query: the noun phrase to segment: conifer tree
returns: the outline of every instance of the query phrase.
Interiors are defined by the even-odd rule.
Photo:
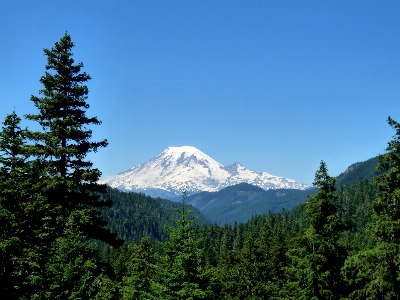
[[[48,225],[48,217],[50,213],[56,215],[60,212],[54,210],[46,201],[42,194],[45,187],[43,180],[45,176],[42,171],[40,161],[30,159],[27,151],[26,138],[27,130],[21,129],[20,124],[21,119],[14,112],[5,118],[4,125],[0,134],[0,258],[0,286],[5,287],[2,291],[3,295],[13,299],[29,297],[35,292],[35,286],[42,284],[43,277],[38,270],[38,265],[43,265],[48,253],[45,249],[50,246],[47,242],[51,229]]]
[[[374,180],[379,190],[377,197],[373,203],[373,220],[371,225],[368,230],[377,245],[373,248],[362,251],[351,257],[347,260],[342,272],[349,286],[350,292],[350,297],[356,299],[400,299],[400,124],[389,117],[387,121],[390,126],[395,130],[395,134],[389,143],[385,154],[379,156],[378,171],[389,171],[374,178]]]
[[[308,227],[301,238],[299,248],[289,250],[288,255],[292,258],[293,265],[290,271],[294,276],[295,280],[289,286],[299,299],[339,299],[342,288],[342,284],[340,278],[340,269],[343,263],[345,256],[345,251],[338,243],[340,232],[344,228],[340,219],[337,215],[339,208],[337,203],[338,195],[336,192],[336,179],[328,175],[327,168],[325,162],[321,161],[320,168],[316,173],[314,185],[318,190],[316,196],[308,196],[309,200],[306,204],[307,223]]]
[[[139,245],[134,245],[132,254],[128,266],[127,276],[123,277],[123,299],[131,300],[134,299],[157,299],[157,292],[161,289],[157,286],[156,277],[158,272],[154,250],[149,237],[146,237],[141,240]]]
[[[379,156],[378,171],[390,171],[375,177],[375,181],[378,187],[379,191],[377,198],[373,204],[374,216],[373,214],[374,224],[371,229],[371,233],[379,242],[400,246],[400,124],[389,117],[388,120],[389,125],[396,131],[392,141],[389,142],[386,150],[386,154]]]
[[[4,234],[11,236],[11,240],[3,239],[5,252],[0,250],[1,255],[6,255],[8,264],[4,270],[8,273],[10,261],[13,265],[13,277],[8,275],[7,279],[15,279],[10,288],[15,292],[11,298],[27,299],[82,298],[113,298],[112,288],[115,284],[104,273],[96,261],[95,253],[87,248],[86,242],[88,238],[96,238],[114,244],[121,243],[104,226],[101,216],[101,208],[112,203],[99,200],[100,193],[104,191],[106,187],[97,184],[100,174],[99,170],[92,168],[92,163],[85,160],[88,153],[106,145],[108,141],[90,142],[91,132],[88,126],[101,123],[96,118],[86,118],[86,109],[90,107],[86,102],[88,90],[84,84],[91,76],[81,72],[82,63],[74,65],[71,51],[73,44],[69,35],[65,34],[53,48],[44,50],[47,58],[46,74],[40,80],[44,87],[40,92],[44,97],[30,97],[40,113],[27,115],[27,119],[37,121],[44,131],[33,132],[19,129],[19,119],[15,114],[8,116],[1,135],[0,218],[6,217]]]
[[[92,163],[85,158],[89,152],[96,152],[99,148],[107,146],[107,140],[96,142],[91,141],[92,131],[88,126],[102,123],[95,117],[86,117],[86,111],[89,107],[87,101],[88,89],[85,83],[92,78],[86,72],[82,72],[83,63],[74,64],[72,56],[73,43],[70,36],[66,33],[51,49],[43,49],[47,59],[45,75],[41,77],[40,81],[43,85],[43,89],[39,91],[42,97],[32,96],[31,98],[39,113],[26,115],[27,119],[38,122],[44,131],[29,132],[28,136],[32,143],[28,149],[31,155],[40,159],[46,172],[50,177],[46,197],[61,207],[61,214],[57,216],[52,216],[53,224],[51,225],[58,233],[62,235],[66,222],[71,222],[70,216],[74,216],[74,225],[90,238],[100,239],[109,243],[118,244],[115,235],[104,229],[105,222],[101,218],[101,208],[111,205],[111,201],[101,201],[98,196],[106,191],[106,187],[97,183],[101,174],[99,170],[92,167]]]
[[[264,229],[262,235],[266,236],[266,235],[270,234],[270,246],[268,247],[268,251],[266,255],[266,262],[269,266],[268,282],[266,282],[266,290],[268,291],[271,298],[275,297],[277,298],[286,296],[286,292],[284,286],[286,279],[284,270],[288,267],[289,261],[286,253],[289,247],[286,235],[288,235],[287,224],[285,224],[286,220],[280,216],[285,216],[286,211],[283,211],[281,215],[275,215],[276,220],[272,228],[272,230]],[[289,237],[293,238],[293,232]],[[264,241],[268,239],[268,237],[264,237]],[[272,225],[268,224],[267,223],[265,227]],[[269,217],[273,216],[271,213]]]
[[[245,240],[243,249],[240,252],[238,276],[237,281],[234,283],[238,286],[237,295],[231,295],[234,296],[239,296],[240,299],[260,299],[264,296],[270,296],[270,290],[267,288],[268,282],[271,278],[271,267],[268,263],[269,256],[267,257],[270,245],[270,234],[271,232],[268,227],[269,235],[263,233],[259,238],[255,232],[249,232]]]
[[[39,298],[52,299],[115,299],[118,294],[118,284],[114,282],[107,276],[97,260],[95,251],[87,245],[85,235],[73,228],[69,228],[59,237],[52,243],[45,266],[46,271],[46,275],[42,283],[42,288],[37,291],[34,295]]]
[[[243,286],[239,284],[239,278],[241,274],[240,265],[241,262],[240,257],[240,252],[236,250],[228,250],[224,249],[219,255],[219,260],[218,265],[214,268],[213,272],[212,285],[213,292],[216,299],[231,299],[236,296],[240,294],[240,290]]]
[[[186,299],[211,299],[209,288],[211,274],[210,270],[206,268],[202,259],[203,250],[200,246],[201,242],[197,229],[193,224],[196,219],[187,217],[193,212],[185,209],[185,200],[187,193],[184,189],[182,192],[183,195],[182,208],[175,210],[180,214],[180,218],[176,220],[177,228],[169,227],[169,238],[163,244],[163,254],[161,257],[161,265],[162,271],[161,280],[164,290],[161,299]]]
[[[23,230],[22,225],[24,221],[24,212],[23,205],[26,203],[30,186],[27,174],[27,168],[25,168],[26,158],[23,147],[25,143],[24,138],[24,131],[19,126],[21,120],[14,112],[5,118],[0,136],[0,286],[4,287],[3,293],[5,292],[12,297],[17,297],[17,289],[21,287],[21,276],[18,276],[21,270],[20,262],[22,255],[22,250],[24,243],[22,234]]]

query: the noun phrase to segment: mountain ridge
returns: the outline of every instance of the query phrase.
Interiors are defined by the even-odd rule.
[[[378,164],[379,159],[379,155],[364,161],[358,162],[352,164],[343,172],[336,177],[339,185],[349,185],[356,184],[363,180],[371,180],[375,177],[386,172],[387,171],[378,171],[376,168]]]
[[[200,210],[205,216],[214,221],[221,224],[237,222],[245,222],[250,219],[253,215],[263,215],[272,212],[279,212],[283,209],[289,210],[307,200],[307,195],[311,195],[315,193],[315,189],[311,188],[306,190],[288,189],[277,189],[263,190],[262,188],[245,183],[241,183],[236,185],[230,186],[215,192],[201,192],[187,197],[185,203],[189,204]]]

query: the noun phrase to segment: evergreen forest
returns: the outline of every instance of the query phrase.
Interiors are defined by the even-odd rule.
[[[20,117],[15,110],[4,116],[0,134],[0,292],[3,299],[400,299],[400,123],[388,117],[387,122],[394,132],[384,154],[366,164],[350,166],[356,171],[341,175],[337,178],[330,176],[325,162],[321,161],[313,183],[316,191],[309,195],[306,202],[291,209],[253,217],[247,222],[221,225],[213,222],[185,202],[188,193],[182,189],[182,201],[178,203],[134,193],[126,193],[98,184],[101,173],[87,158],[88,154],[107,146],[107,140],[92,141],[92,128],[102,123],[96,117],[88,116],[88,88],[86,84],[91,78],[83,69],[83,63],[75,63],[72,53],[74,44],[67,32],[52,48],[43,50],[47,60],[44,74],[40,79],[42,86],[38,96],[30,96],[35,112]],[[27,121],[34,122],[40,130],[34,131],[21,126],[22,117]]]

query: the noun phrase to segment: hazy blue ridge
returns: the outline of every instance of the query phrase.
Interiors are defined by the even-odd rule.
[[[245,222],[250,219],[253,215],[262,215],[270,212],[280,212],[283,208],[287,210],[306,201],[308,195],[314,193],[314,189],[304,190],[286,189],[264,190],[258,187],[245,183],[239,184],[227,187],[217,192],[202,192],[188,197],[187,202],[200,210],[206,216],[213,221],[221,224],[237,222]]]

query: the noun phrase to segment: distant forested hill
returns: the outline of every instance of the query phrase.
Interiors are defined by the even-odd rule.
[[[315,189],[310,189],[305,191],[293,190],[266,191],[266,192],[262,201],[251,203],[236,203],[231,205],[215,207],[211,209],[202,211],[208,218],[222,224],[228,223],[232,224],[235,222],[247,222],[252,216],[261,215],[265,215],[271,212],[278,213],[283,210],[281,209],[290,210],[308,200],[307,196],[315,194]]]
[[[338,177],[337,175],[338,182],[340,186],[357,184],[363,180],[367,179],[368,180],[372,180],[376,176],[383,173],[381,171],[377,171],[376,168],[378,161],[379,157],[377,156],[367,160],[363,162],[358,162],[351,165],[342,173]]]
[[[187,203],[191,204],[200,210],[206,216],[211,220],[221,224],[239,222],[247,222],[253,215],[264,215],[270,212],[280,212],[283,208],[289,210],[307,200],[307,195],[311,195],[315,193],[314,189],[305,190],[285,189],[264,190],[258,187],[245,183],[227,187],[217,192],[203,192],[187,197]]]
[[[108,227],[113,232],[118,233],[118,236],[128,242],[139,242],[142,237],[149,236],[153,241],[158,240],[163,240],[167,237],[166,226],[170,226],[174,224],[173,220],[179,217],[174,209],[182,207],[181,203],[163,199],[150,197],[140,193],[128,192],[124,192],[108,187],[107,192],[102,198],[112,200],[113,204],[111,208],[105,209],[103,214],[104,218],[108,223]],[[197,218],[197,225],[209,223],[209,220],[198,210],[186,204],[186,208],[193,210],[193,216]]]

